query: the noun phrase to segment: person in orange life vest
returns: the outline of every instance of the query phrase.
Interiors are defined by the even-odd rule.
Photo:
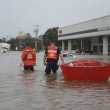
[[[51,74],[51,69],[53,73],[56,73],[58,68],[58,65],[57,65],[59,58],[59,56],[63,64],[64,64],[63,56],[62,56],[60,51],[56,45],[55,47],[55,41],[51,41],[51,45],[49,46],[48,47],[45,51],[44,58],[44,65],[46,65],[45,73],[47,74]]]
[[[21,57],[24,64],[24,70],[29,70],[34,71],[34,67],[32,67],[36,65],[36,52],[32,50],[32,49],[29,44],[26,44],[26,46],[22,53]]]

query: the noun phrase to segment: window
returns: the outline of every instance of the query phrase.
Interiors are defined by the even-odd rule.
[[[93,46],[93,52],[97,52],[97,46]]]
[[[100,50],[98,51],[103,52],[103,46],[100,46]]]
[[[108,47],[108,52],[110,52],[110,44]]]
[[[101,36],[99,36],[98,41],[99,43],[103,43],[103,37]]]
[[[110,36],[108,36],[108,41],[110,44]]]

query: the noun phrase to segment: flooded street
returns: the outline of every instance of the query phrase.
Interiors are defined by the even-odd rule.
[[[21,52],[11,52],[7,53],[0,53],[0,110],[110,110],[110,82],[87,82],[69,81],[65,81],[61,73],[61,69],[59,68],[58,72],[57,77],[53,76],[48,77],[44,75],[44,71],[45,67],[43,64],[43,53],[37,53],[37,66],[36,64],[34,73],[24,73],[22,67],[20,67],[21,60],[20,55],[21,57]],[[64,58],[65,62],[67,62],[78,59],[95,59],[100,60],[106,62],[110,62],[110,56],[86,55],[77,55],[74,57]],[[59,64],[61,63],[59,60]]]

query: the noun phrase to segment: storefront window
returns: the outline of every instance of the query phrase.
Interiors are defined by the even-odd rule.
[[[108,52],[110,52],[110,44],[108,47]]]
[[[99,36],[98,41],[100,43],[104,42],[103,41],[103,40],[102,36]]]
[[[103,46],[100,46],[100,52],[103,52]]]
[[[97,52],[97,46],[93,46],[93,52]]]
[[[110,36],[108,36],[108,41],[110,44]]]

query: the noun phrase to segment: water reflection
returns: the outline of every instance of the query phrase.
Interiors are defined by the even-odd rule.
[[[69,82],[65,81],[65,82],[59,85],[58,83],[54,82],[49,79],[48,81],[48,85],[50,85],[46,87],[44,91],[46,91],[45,94],[47,100],[50,104],[49,109],[59,109],[68,110],[66,109],[72,110],[74,108],[76,110],[86,110],[84,109],[91,110],[100,110],[102,108],[104,110],[109,110],[110,105],[109,104],[110,96],[109,98],[110,92],[110,84],[106,82],[100,82],[102,83],[96,82],[81,82],[73,81]]]

